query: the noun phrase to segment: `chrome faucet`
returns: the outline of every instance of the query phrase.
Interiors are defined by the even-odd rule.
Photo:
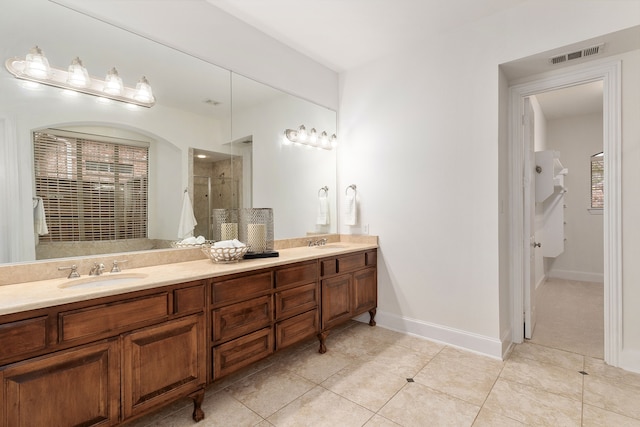
[[[73,264],[75,265],[73,265],[66,267],[58,267],[58,270],[64,270],[68,269],[71,270],[67,278],[71,279],[72,278],[78,278],[81,276],[80,275],[77,271],[77,265]]]
[[[121,269],[119,264],[127,262],[127,260],[115,260],[114,259],[112,268],[110,272],[112,273],[116,273],[121,272]]]
[[[100,263],[101,264],[95,263],[94,263],[93,267],[90,269],[89,276],[100,276],[104,270],[105,268],[104,264]]]
[[[322,246],[326,245],[327,241],[326,237],[321,239],[315,240],[316,241],[310,240],[308,241],[308,245],[309,247],[316,246]]]

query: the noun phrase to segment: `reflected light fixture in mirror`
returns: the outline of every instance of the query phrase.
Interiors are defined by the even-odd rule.
[[[149,108],[155,104],[155,99],[150,84],[144,75],[137,84],[135,89],[124,86],[123,82],[116,69],[112,68],[108,73],[104,81],[90,77],[81,60],[76,57],[66,71],[62,69],[51,67],[44,53],[39,47],[31,48],[25,59],[17,58],[10,58],[5,63],[7,70],[16,78],[55,87],[136,105]]]
[[[331,150],[337,146],[337,137],[334,133],[330,138],[324,130],[319,137],[315,128],[312,128],[308,133],[305,127],[306,126],[302,125],[296,130],[290,129],[285,130],[285,137],[283,141],[285,145],[291,144],[291,143],[328,150]]]

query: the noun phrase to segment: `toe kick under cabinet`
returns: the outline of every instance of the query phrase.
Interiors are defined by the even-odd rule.
[[[376,249],[372,249],[221,276],[0,316],[0,427],[83,426],[113,426],[132,420],[186,396],[194,401],[193,419],[199,422],[205,415],[200,408],[206,386],[279,350],[315,336],[320,340],[320,353],[326,352],[325,339],[330,329],[369,310],[372,326],[377,304]]]

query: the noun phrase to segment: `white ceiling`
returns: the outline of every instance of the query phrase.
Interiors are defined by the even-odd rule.
[[[526,0],[241,0],[205,0],[210,4],[232,15],[333,70],[340,72],[359,66],[400,48],[408,43],[427,39],[436,34],[461,26],[519,4]]]
[[[547,120],[555,120],[573,116],[578,116],[603,112],[603,100],[602,96],[603,86],[602,80],[590,83],[579,85],[548,92],[537,94],[536,97]]]

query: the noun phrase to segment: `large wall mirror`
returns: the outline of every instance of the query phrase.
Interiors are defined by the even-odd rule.
[[[80,57],[91,75],[101,78],[115,65],[127,86],[134,86],[143,74],[151,83],[157,102],[152,108],[136,107],[113,101],[105,103],[95,96],[69,93],[49,86],[28,87],[2,67],[0,78],[0,196],[6,201],[0,209],[0,263],[27,262],[39,259],[165,248],[177,238],[183,197],[187,189],[196,214],[201,217],[196,233],[209,237],[211,232],[210,211],[216,208],[270,207],[274,210],[276,239],[299,237],[311,232],[336,232],[336,176],[335,151],[282,145],[284,130],[302,125],[335,133],[336,119],[335,112],[261,84],[163,45],[45,0],[7,0],[0,16],[0,50],[3,62],[9,58],[24,55],[36,44],[43,50],[52,66],[65,69],[74,57]],[[47,241],[47,235],[38,236],[34,228],[34,196],[57,198],[56,194],[36,194],[33,155],[33,132],[53,130],[65,135],[94,136],[99,140],[135,141],[149,145],[148,196],[148,229],[146,238],[93,241],[62,244]],[[329,188],[331,220],[329,225],[316,225],[318,190],[325,186]]]

